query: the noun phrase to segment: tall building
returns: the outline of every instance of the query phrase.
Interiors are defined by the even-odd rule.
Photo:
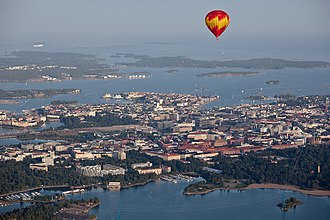
[[[327,97],[326,96],[325,105],[325,109],[324,110],[326,114],[328,111],[329,102],[329,98]]]

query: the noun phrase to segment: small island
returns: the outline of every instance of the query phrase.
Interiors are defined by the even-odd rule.
[[[166,71],[168,73],[176,73],[180,71],[176,69],[171,69]]]
[[[272,85],[278,85],[280,82],[277,80],[270,80],[265,82],[267,83],[265,84]]]
[[[229,77],[233,76],[237,77],[242,76],[254,76],[258,74],[260,72],[245,72],[247,71],[242,72],[226,71],[222,72],[214,72],[198,74],[195,76],[200,77]]]
[[[276,205],[283,211],[288,211],[289,209],[296,208],[297,205],[300,205],[304,203],[298,200],[294,197],[292,197],[288,199],[283,202],[282,202]]]

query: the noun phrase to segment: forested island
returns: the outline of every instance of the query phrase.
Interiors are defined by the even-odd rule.
[[[214,72],[198,74],[195,76],[200,77],[227,77],[236,76],[234,77],[243,76],[254,76],[260,72],[242,72],[228,71],[224,71],[222,72]]]
[[[25,99],[42,98],[49,97],[62,94],[79,94],[81,90],[77,89],[42,89],[44,90],[38,89],[18,90],[6,90],[0,89],[0,99]]]
[[[202,68],[234,68],[253,69],[268,70],[290,68],[326,68],[330,66],[330,63],[326,62],[318,61],[296,61],[280,59],[264,58],[257,58],[245,60],[214,61],[195,60],[183,56],[171,57],[152,57],[144,55],[127,54],[121,53],[122,54],[117,54],[126,58],[130,58],[137,59],[137,61],[131,63],[125,62],[117,63],[117,65],[123,65],[133,67],[163,68],[187,67]]]

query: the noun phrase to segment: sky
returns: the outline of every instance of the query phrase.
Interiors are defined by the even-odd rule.
[[[230,42],[230,46],[247,44],[258,45],[265,43],[265,45],[284,43],[288,45],[294,43],[298,45],[317,44],[319,48],[325,45],[330,45],[330,12],[330,0],[324,0],[212,0],[110,0],[0,0],[0,44],[4,45],[13,43],[42,41],[51,42],[65,42],[79,45],[96,44],[100,45],[111,42],[141,42],[152,41],[171,42],[177,39],[194,42],[195,41],[214,42],[214,38],[204,25],[204,17],[210,10],[219,9],[226,11],[231,19],[231,23],[220,39],[223,43]]]

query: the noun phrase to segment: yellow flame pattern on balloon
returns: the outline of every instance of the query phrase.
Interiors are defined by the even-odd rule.
[[[228,26],[230,21],[228,17],[226,15],[225,17],[219,20],[219,17],[216,17],[210,20],[207,16],[207,18],[205,20],[206,25],[211,29],[215,28],[216,26],[219,29],[224,28],[222,27]]]

